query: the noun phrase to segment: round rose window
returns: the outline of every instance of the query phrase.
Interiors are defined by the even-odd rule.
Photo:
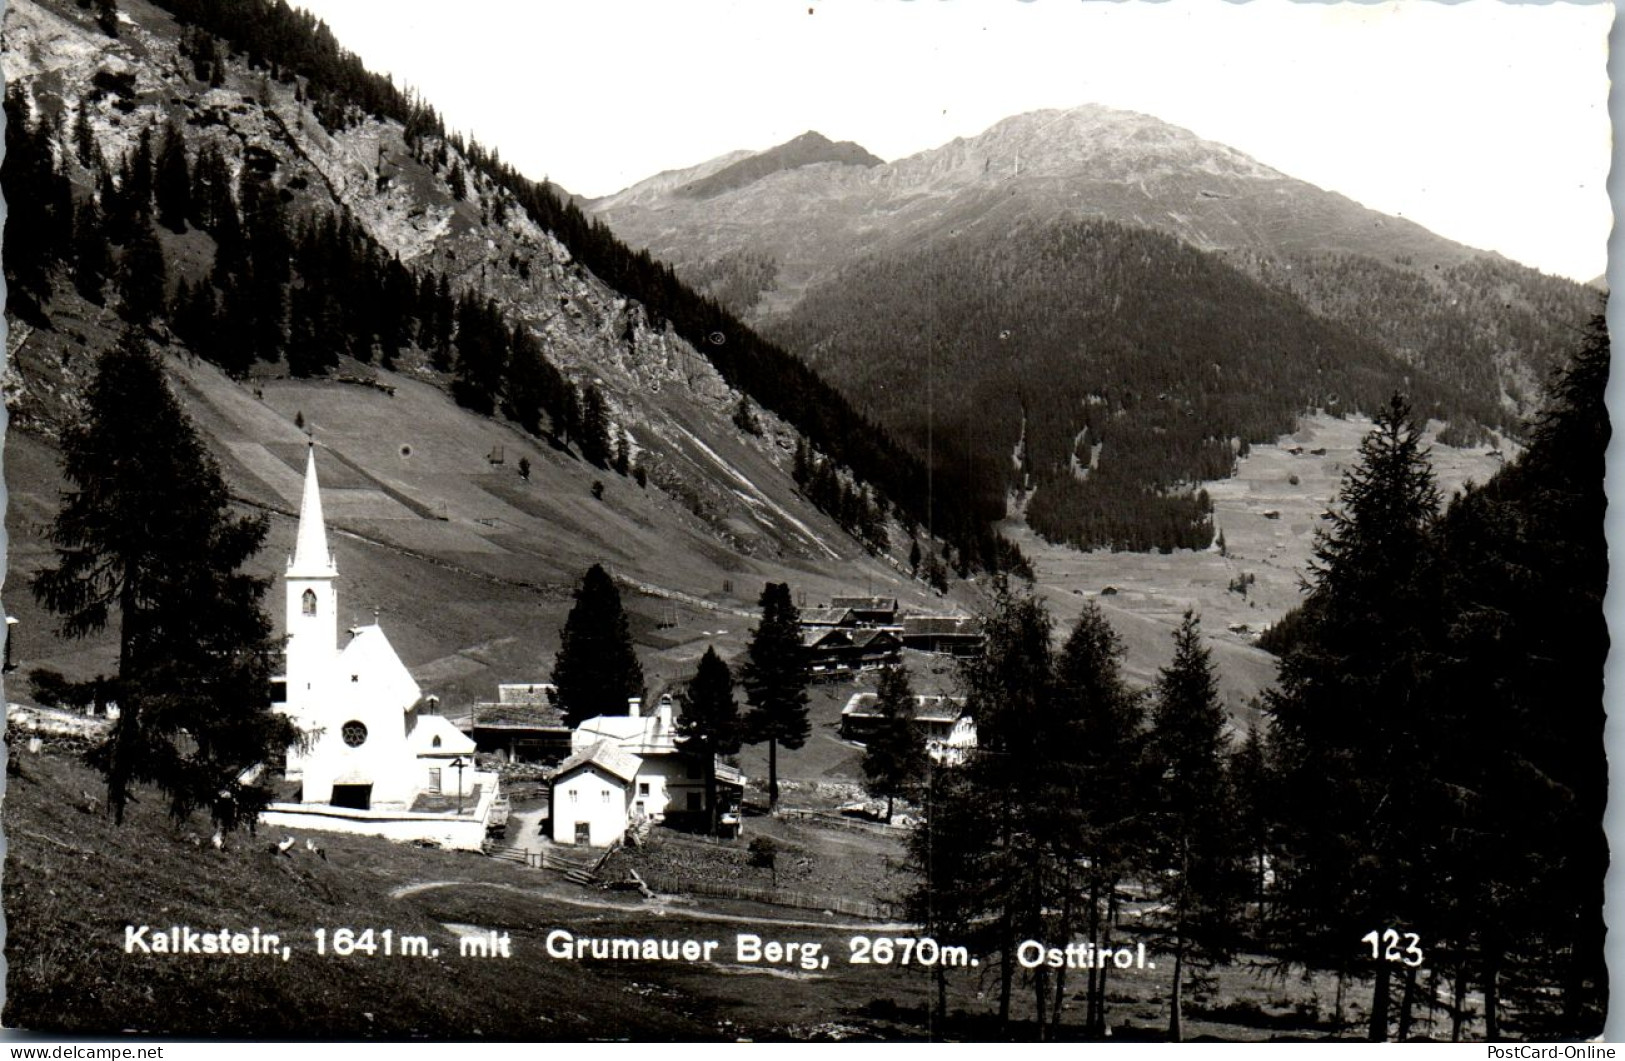
[[[366,726],[359,721],[351,721],[344,724],[342,728],[342,736],[345,743],[352,747],[358,747],[366,741],[368,733]]]

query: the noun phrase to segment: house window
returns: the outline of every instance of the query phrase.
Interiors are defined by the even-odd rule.
[[[687,808],[689,811],[696,812],[703,810],[702,802],[703,798],[702,794],[697,792],[691,792],[687,794]]]
[[[571,803],[577,802],[578,798],[578,790],[572,787],[568,792]]]
[[[639,782],[639,796],[648,796],[650,793],[650,784],[647,782]]]
[[[302,608],[302,614],[305,616],[315,616],[317,612],[317,597],[313,590],[307,588],[303,593],[301,598]]]
[[[442,771],[438,768],[431,768],[429,771],[429,792],[437,794],[442,793]]]
[[[604,789],[601,793],[601,802],[608,804],[610,801],[610,792]]]
[[[368,734],[366,726],[360,721],[352,720],[344,724],[341,731],[344,742],[351,747],[359,747],[366,741]]]
[[[435,736],[432,741],[432,748],[442,748],[442,738],[439,736]]]

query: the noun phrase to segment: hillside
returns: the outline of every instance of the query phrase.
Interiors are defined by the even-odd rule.
[[[7,254],[13,309],[5,398],[10,416],[8,613],[18,617],[15,662],[85,676],[109,669],[107,642],[59,643],[25,588],[50,555],[42,535],[60,499],[54,440],[101,351],[111,348],[135,311],[142,278],[162,280],[145,333],[169,354],[174,386],[243,503],[270,514],[273,532],[260,571],[279,574],[297,504],[295,461],[307,436],[317,443],[344,575],[344,604],[358,618],[378,608],[398,649],[428,689],[462,701],[492,697],[497,681],[545,679],[574,584],[589,564],[603,561],[621,582],[653,687],[684,678],[708,642],[731,657],[741,649],[765,581],[789,581],[808,603],[871,588],[930,610],[971,603],[973,590],[948,603],[907,575],[908,533],[888,520],[890,547],[856,540],[803,496],[790,474],[806,435],[726,381],[713,359],[591,271],[476,163],[477,149],[338,103],[317,84],[183,27],[157,5],[123,2],[115,38],[74,3],[8,4],[4,64],[10,88],[6,185],[20,203],[31,189],[68,202],[31,214],[13,211],[6,237],[36,254]],[[165,217],[161,160],[179,155],[192,178],[180,217]],[[134,201],[144,163],[155,177],[152,206]],[[893,509],[871,486],[866,512]],[[492,354],[501,355],[500,378],[486,390]]]
[[[865,412],[899,436],[985,512],[1011,491],[1037,490],[1027,517],[1050,540],[1133,549],[1204,545],[1212,533],[1191,483],[1224,475],[1236,451],[1292,431],[1296,417],[1320,407],[1366,412],[1394,388],[1410,391],[1418,407],[1449,424],[1445,442],[1477,445],[1495,432],[1515,435],[1597,301],[1593,291],[1439,238],[1411,222],[1382,215],[1148,116],[1086,106],[1014,116],[977,135],[885,165],[780,171],[699,202],[673,192],[679,184],[643,183],[593,205],[621,236],[667,258],[823,371]],[[921,365],[941,376],[917,387]]]
[[[9,10],[7,191],[44,209],[8,223],[9,310],[24,324],[52,333],[68,283],[100,325],[108,308],[241,378],[268,375],[366,377],[379,368],[434,381],[474,413],[494,414],[593,463],[693,498],[715,490],[663,460],[657,436],[668,405],[727,407],[787,464],[797,436],[843,469],[842,478],[872,511],[890,505],[984,563],[999,555],[985,524],[946,498],[928,513],[916,462],[794,357],[770,345],[645,256],[633,254],[554,191],[503,166],[495,152],[445,130],[432,108],[369,72],[312,18],[265,0],[234,0],[226,5],[135,0],[106,28],[86,10],[67,3],[22,3]],[[13,408],[32,427],[49,432],[50,403],[29,402],[13,387]],[[71,391],[71,377],[47,360],[37,391]],[[729,489],[721,492],[715,526],[746,513]]]

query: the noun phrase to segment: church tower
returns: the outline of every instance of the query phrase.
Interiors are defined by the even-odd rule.
[[[295,718],[308,718],[322,678],[338,651],[338,631],[335,584],[338,573],[328,546],[312,443],[309,449],[295,550],[286,570],[286,704]]]

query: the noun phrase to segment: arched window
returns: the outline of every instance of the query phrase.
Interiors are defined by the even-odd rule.
[[[312,616],[316,615],[317,609],[317,597],[312,589],[306,589],[302,596],[302,612],[304,616]]]
[[[437,748],[442,747],[442,738],[439,736],[435,736],[432,741],[432,747]]]

